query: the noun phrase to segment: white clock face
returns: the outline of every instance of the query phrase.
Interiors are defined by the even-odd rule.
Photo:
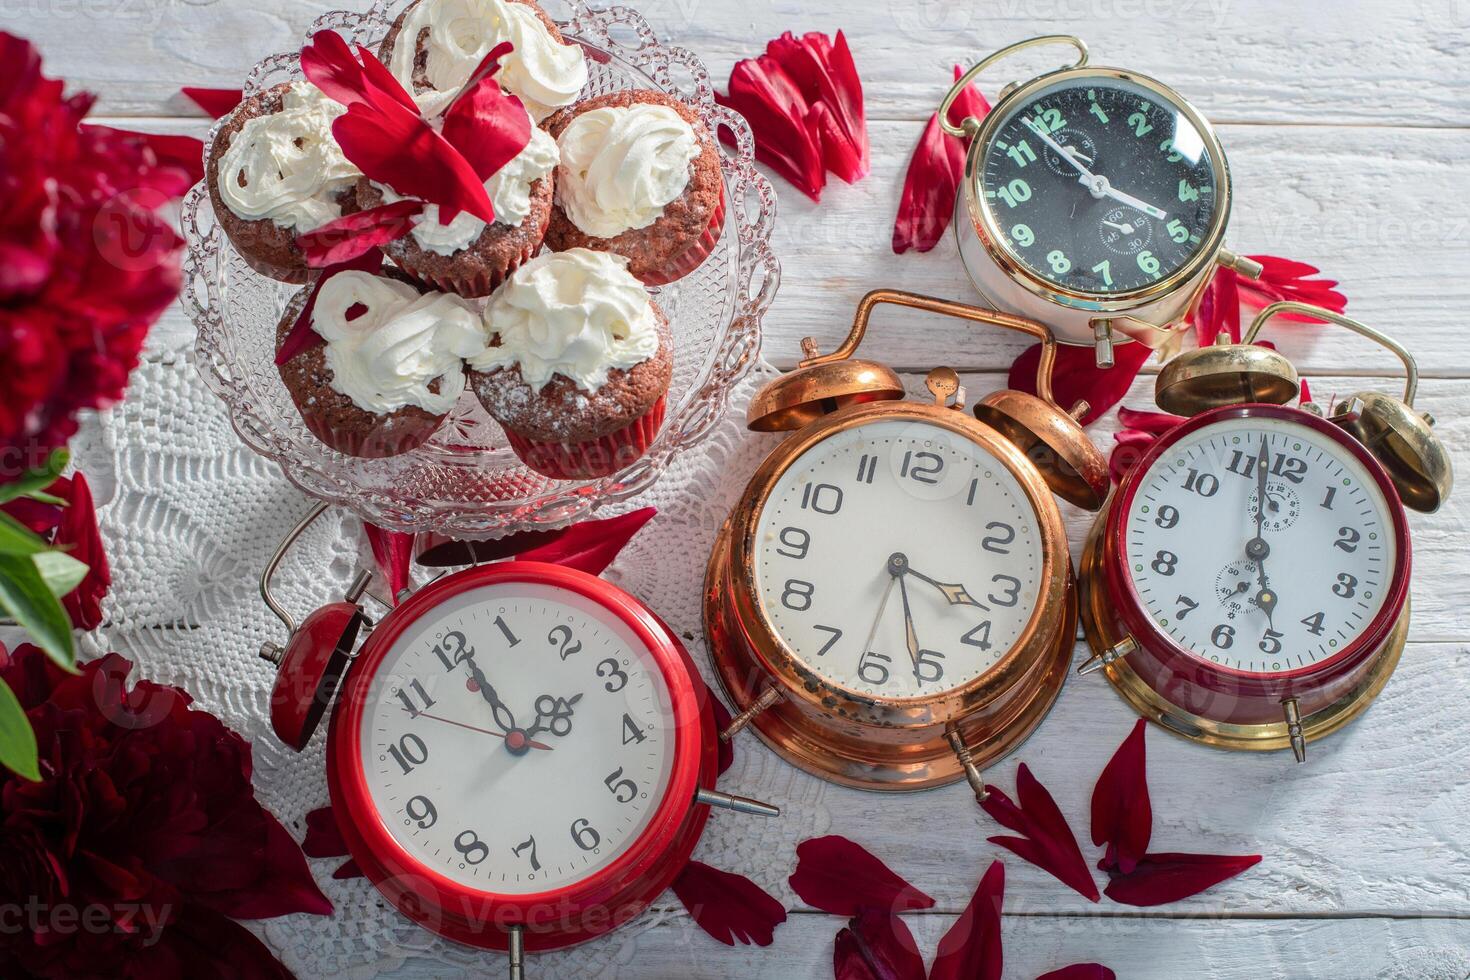
[[[425,865],[466,886],[496,894],[523,895],[554,889],[585,878],[614,861],[647,827],[671,779],[675,740],[669,689],[652,655],[621,620],[582,595],[548,585],[499,582],[452,597],[410,626],[395,642],[376,675],[360,729],[362,760],[372,801],[395,840]]]
[[[793,655],[829,683],[866,695],[896,698],[931,695],[963,686],[996,664],[1020,637],[1039,599],[1043,566],[1038,516],[1014,475],[985,448],[946,429],[921,421],[887,419],[845,429],[811,447],[783,472],[758,517],[754,553],[758,591],[766,617]]]
[[[1240,670],[1267,674],[1299,669],[1336,655],[1367,629],[1381,609],[1398,564],[1390,505],[1361,462],[1334,439],[1288,419],[1240,418],[1209,425],[1188,435],[1162,455],[1143,475],[1126,522],[1126,552],[1132,580],[1149,615],[1181,646],[1204,660]]]

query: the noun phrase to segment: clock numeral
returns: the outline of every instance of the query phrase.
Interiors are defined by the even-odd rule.
[[[1335,547],[1347,553],[1352,553],[1356,551],[1362,534],[1356,529],[1344,526],[1338,529],[1338,539],[1333,543]]]
[[[1179,607],[1176,611],[1175,616],[1176,620],[1183,620],[1189,613],[1198,608],[1199,603],[1186,595],[1181,594],[1176,597],[1175,603]]]
[[[1134,129],[1136,137],[1142,137],[1153,131],[1153,126],[1148,123],[1146,114],[1141,111],[1136,111],[1128,117],[1127,123]]]
[[[624,713],[622,725],[622,745],[644,742],[647,737],[646,732],[640,729],[628,713]]]
[[[574,641],[574,634],[572,629],[564,624],[559,624],[550,631],[547,638],[549,643],[558,649],[560,660],[564,661],[583,650],[581,641]]]
[[[1182,244],[1189,239],[1190,233],[1188,229],[1177,217],[1170,220],[1166,226],[1166,230],[1172,240],[1177,244]]]
[[[1262,652],[1268,655],[1274,655],[1279,653],[1282,649],[1282,639],[1285,634],[1269,629],[1264,634],[1262,639],[1257,646]]]
[[[1325,616],[1324,612],[1320,611],[1300,620],[1301,624],[1307,627],[1308,631],[1315,635],[1320,636],[1324,630],[1324,622]]]
[[[513,647],[519,644],[520,640],[512,631],[502,616],[497,616],[494,623],[503,636],[508,646]]]
[[[1165,529],[1172,529],[1178,525],[1180,518],[1180,513],[1177,508],[1170,505],[1165,505],[1160,507],[1155,517],[1154,523],[1159,527]]]
[[[511,848],[512,853],[517,857],[521,856],[522,852],[529,849],[529,862],[533,872],[541,870],[541,866],[537,857],[535,836],[533,835],[525,841]]]
[[[1196,493],[1203,497],[1212,497],[1218,492],[1220,484],[1218,478],[1209,473],[1201,473],[1195,469],[1189,469],[1184,485],[1185,489]]]
[[[1136,258],[1136,262],[1141,271],[1147,275],[1151,276],[1155,276],[1159,273],[1160,267],[1160,263],[1150,250],[1144,249],[1139,252]]]
[[[935,485],[940,482],[937,475],[943,471],[944,459],[936,453],[924,451],[916,453],[908,451],[904,456],[900,469],[900,475],[928,485]]]
[[[1021,582],[1018,578],[998,572],[992,579],[992,585],[1005,583],[1003,594],[998,597],[993,590],[987,597],[992,604],[1004,607],[1012,607],[1017,605],[1021,588]]]
[[[1151,564],[1152,571],[1163,576],[1173,576],[1178,560],[1178,554],[1160,548]]]
[[[802,509],[809,509],[825,515],[835,515],[840,511],[843,503],[843,491],[839,487],[829,484],[808,484],[803,491],[801,505]]]
[[[803,612],[809,610],[812,604],[815,587],[813,583],[801,580],[791,579],[786,582],[781,599],[782,605],[790,610]]]
[[[1219,649],[1228,649],[1232,646],[1235,634],[1235,628],[1227,624],[1220,624],[1214,628],[1211,634],[1211,641]]]
[[[603,687],[610,693],[618,693],[626,687],[630,677],[620,669],[617,659],[608,658],[599,662],[594,670],[599,678],[609,678]]]
[[[1230,462],[1227,465],[1227,469],[1231,472],[1244,477],[1251,478],[1255,476],[1256,464],[1256,457],[1245,453],[1239,450],[1233,450]]]
[[[1062,250],[1053,250],[1047,254],[1046,258],[1054,273],[1059,275],[1067,273],[1071,268],[1071,262]]]
[[[428,829],[434,826],[437,821],[437,811],[431,800],[424,796],[418,795],[409,799],[405,805],[405,812],[408,817],[416,822],[421,829]]]
[[[1185,179],[1180,179],[1178,186],[1178,199],[1182,202],[1190,202],[1199,199],[1199,192]]]
[[[1067,124],[1059,109],[1053,107],[1044,109],[1038,108],[1036,117],[1034,121],[1037,125],[1047,130],[1048,133],[1055,133]]]
[[[398,744],[388,748],[388,752],[401,767],[405,775],[410,774],[415,766],[421,765],[427,761],[428,753],[427,746],[419,736],[411,732],[402,736]]]
[[[1006,153],[1017,166],[1023,168],[1030,162],[1035,162],[1036,156],[1025,139],[1023,139],[1007,148]]]
[[[857,480],[861,483],[872,484],[875,477],[878,460],[877,456],[870,454],[863,454],[859,460]]]
[[[634,781],[623,777],[624,768],[618,767],[604,779],[604,784],[619,803],[630,803],[638,794],[638,787]]]
[[[974,646],[982,650],[989,650],[992,646],[990,639],[992,624],[987,619],[965,633],[960,640],[962,644]]]
[[[1090,91],[1089,96],[1094,99],[1091,103],[1090,108],[1090,112],[1104,124],[1109,123],[1109,117],[1100,104],[1095,101],[1095,96]]]
[[[1167,154],[1167,162],[1176,163],[1183,160],[1183,155],[1174,148],[1174,141],[1172,137],[1166,137],[1159,145],[1159,150]],[[1176,239],[1180,242],[1184,239]]]
[[[1105,259],[1093,266],[1091,270],[1099,275],[1105,287],[1110,287],[1114,284],[1110,269],[1110,260]]]
[[[1010,208],[1014,208],[1031,198],[1032,192],[1027,182],[1023,179],[1018,177],[1010,181],[1008,185],[998,188],[996,193]]]
[[[1321,508],[1330,510],[1333,509],[1333,503],[1337,490],[1337,486],[1330,486],[1327,489],[1323,499],[1320,505]]]
[[[844,632],[839,628],[822,625],[818,625],[813,628],[819,631],[826,632],[831,635],[817,652],[816,656],[820,657],[826,655],[842,636]]]
[[[1272,475],[1299,484],[1303,482],[1308,466],[1306,459],[1279,454],[1272,459],[1270,470]],[[1233,450],[1227,469],[1233,473],[1248,478],[1256,477],[1258,456],[1247,454],[1239,450]]]
[[[489,857],[489,847],[481,841],[473,830],[465,830],[455,837],[454,846],[468,864],[477,865]]]
[[[600,835],[590,824],[586,818],[578,818],[572,822],[569,828],[569,832],[575,844],[583,851],[591,851],[598,847],[601,840]]]
[[[944,676],[943,654],[936,651],[920,649],[916,656],[914,666],[914,676],[919,683],[940,681]]]
[[[1013,241],[1020,247],[1025,248],[1030,246],[1035,243],[1035,235],[1031,228],[1026,224],[1022,223],[1018,223],[1011,228],[1011,236]]]
[[[810,543],[810,533],[803,529],[794,527],[786,527],[779,533],[779,539],[783,547],[777,548],[777,554],[786,557],[802,561],[807,555]]]
[[[446,670],[452,670],[459,664],[471,658],[474,653],[474,648],[468,645],[464,633],[457,631],[451,631],[446,633],[442,641],[434,647],[434,652],[441,662]]]
[[[1010,554],[1009,547],[1015,539],[1016,534],[1014,526],[998,521],[992,521],[986,525],[986,530],[999,532],[984,538],[981,543],[982,549],[996,554],[1005,555]]]
[[[422,704],[421,709],[408,691],[401,689],[396,692],[396,696],[401,702],[412,717],[417,717],[422,710],[426,710],[436,703],[429,695],[418,680],[412,680],[409,686]]]
[[[1353,575],[1346,573],[1338,573],[1337,582],[1332,587],[1332,592],[1342,598],[1349,598],[1355,595],[1358,579]]]
[[[859,677],[871,685],[880,686],[886,684],[890,676],[890,671],[887,665],[891,663],[891,658],[887,655],[870,651],[866,651],[859,664]]]

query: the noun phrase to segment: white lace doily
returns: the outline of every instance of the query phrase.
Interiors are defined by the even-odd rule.
[[[266,705],[275,670],[256,654],[264,640],[283,641],[285,630],[260,600],[257,577],[282,537],[314,503],[238,440],[224,411],[182,351],[157,351],[136,370],[123,403],[87,422],[73,445],[75,462],[93,485],[115,584],[104,606],[108,624],[84,643],[87,654],[111,648],[132,660],[144,677],[180,686],[253,743],[257,795],[301,840],[305,813],[328,802],[324,770],[325,725],[300,755],[283,746],[270,731]],[[605,576],[652,606],[683,635],[706,677],[711,678],[701,624],[701,581],[714,536],[748,475],[776,440],[748,433],[741,422],[750,392],[773,375],[762,365],[737,391],[730,411],[701,448],[677,457],[655,488],[625,506],[656,505],[660,516],[641,532]],[[318,882],[337,908],[333,917],[297,915],[264,922],[259,932],[299,977],[371,978],[415,956],[441,962],[447,971],[497,975],[504,959],[441,940],[402,919],[364,879],[337,882],[329,877],[342,858],[311,861]],[[771,795],[786,811],[778,820],[715,812],[695,857],[748,876],[790,906],[786,881],[796,841],[825,830],[822,808],[802,804],[814,787],[751,740],[742,739],[734,767],[720,781],[726,791]],[[358,520],[335,510],[310,529],[278,574],[278,594],[297,617],[342,594],[358,558]],[[534,975],[560,978],[641,976],[634,960],[639,933],[666,918],[686,915],[668,891],[653,909],[619,932],[572,950],[535,956]],[[693,943],[712,942],[687,923]]]

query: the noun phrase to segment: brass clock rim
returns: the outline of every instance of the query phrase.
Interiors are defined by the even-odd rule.
[[[996,431],[951,408],[909,401],[890,401],[849,406],[827,416],[790,437],[766,458],[750,480],[731,519],[730,564],[736,575],[731,587],[737,614],[746,625],[756,656],[768,674],[792,696],[822,708],[825,699],[837,698],[879,713],[910,715],[906,725],[920,727],[958,719],[998,696],[1023,669],[1022,657],[1044,632],[1044,624],[1066,614],[1070,557],[1064,526],[1050,488],[1024,455]],[[1017,642],[987,670],[962,685],[933,694],[906,698],[876,698],[817,677],[808,671],[771,626],[758,597],[751,546],[763,507],[783,473],[811,447],[839,432],[890,416],[937,424],[975,442],[993,454],[1015,477],[1034,510],[1041,536],[1040,596]]]
[[[1068,308],[1103,313],[1135,309],[1184,287],[1214,262],[1222,246],[1233,201],[1229,164],[1213,126],[1190,102],[1172,88],[1151,77],[1135,71],[1087,64],[1043,73],[1022,84],[999,101],[984,118],[969,147],[964,166],[964,202],[969,221],[986,253],[1009,277],[1040,298]],[[1082,77],[1101,77],[1130,82],[1151,91],[1180,110],[1200,134],[1207,150],[1218,163],[1216,170],[1217,207],[1211,225],[1193,258],[1161,280],[1128,292],[1114,293],[1092,293],[1055,285],[1031,270],[1005,245],[1005,239],[979,188],[979,168],[984,149],[995,135],[1012,104],[1024,101],[1042,88]],[[956,221],[956,235],[961,231]]]

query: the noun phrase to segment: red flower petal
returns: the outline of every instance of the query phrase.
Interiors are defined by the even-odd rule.
[[[293,975],[253,933],[228,917],[195,904],[185,904],[171,914],[156,943],[130,959],[127,975],[167,980],[203,977],[229,978],[233,980],[294,980]]]
[[[1337,281],[1318,277],[1321,271],[1310,264],[1268,255],[1254,255],[1248,257],[1262,264],[1263,271],[1259,280],[1241,279],[1239,284],[1244,302],[1253,307],[1258,308],[1280,300],[1293,300],[1323,307],[1341,313],[1346,309],[1347,301],[1345,295],[1335,289]],[[1298,322],[1320,322],[1313,318],[1297,314],[1283,314],[1283,319]]]
[[[337,868],[332,874],[333,880],[349,880],[357,878],[366,877],[357,864],[355,860],[349,860]]]
[[[346,856],[349,852],[342,837],[331,805],[312,810],[306,815],[307,833],[301,849],[307,856],[316,858]]]
[[[375,560],[384,578],[394,605],[398,602],[398,595],[409,586],[409,572],[416,535],[410,533],[388,531],[364,521],[364,528]]]
[[[1233,342],[1238,342],[1241,336],[1240,300],[1238,287],[1241,279],[1233,269],[1220,267],[1215,272],[1202,295],[1195,313],[1196,343],[1203,348],[1212,345],[1222,332],[1227,333]]]
[[[1118,415],[1119,422],[1127,430],[1135,430],[1154,435],[1161,435],[1186,420],[1184,417],[1168,413],[1138,410],[1124,406],[1119,408]]]
[[[1099,893],[1072,831],[1051,795],[1023,763],[1019,766],[1017,776],[1018,806],[1002,791],[992,786],[982,808],[1001,825],[1025,836],[1021,837],[992,837],[987,840],[1011,851],[1023,859],[1046,871],[1093,902],[1099,901]]]
[[[96,513],[90,488],[83,474],[77,471],[69,482],[68,507],[63,508],[52,544],[68,552],[71,557],[87,565],[88,570],[82,582],[61,600],[74,627],[84,630],[93,630],[102,623],[101,602],[109,591],[112,579],[109,564],[98,527]]]
[[[834,835],[802,841],[797,847],[798,865],[789,879],[790,886],[803,901],[815,908],[834,914],[851,916],[865,908],[895,913],[933,907],[934,901],[895,873],[863,847],[844,837]]]
[[[1095,846],[1106,846],[1105,865],[1129,874],[1145,854],[1151,838],[1152,812],[1146,775],[1145,719],[1139,719],[1108,763],[1096,782],[1091,800],[1091,839]]]
[[[807,121],[809,109],[797,86],[774,59],[764,55],[758,58],[739,61],[732,68],[727,95],[715,94],[716,102],[744,115],[755,140],[757,160],[774,170],[813,200],[818,202],[826,179],[822,150]],[[733,136],[722,129],[719,135],[722,141],[734,145]]]
[[[287,363],[300,353],[324,342],[312,328],[312,316],[317,297],[323,285],[333,276],[342,271],[353,270],[377,273],[382,269],[382,254],[380,250],[371,249],[360,256],[325,269],[312,285],[309,295],[292,327],[278,349],[275,360],[277,366]]]
[[[345,215],[316,229],[297,236],[296,243],[303,253],[309,267],[319,269],[348,262],[407,234],[413,227],[412,219],[422,213],[425,206],[421,200],[404,200]]]
[[[264,849],[261,857],[264,871],[249,889],[210,893],[210,906],[236,919],[270,918],[299,912],[320,915],[332,915],[333,905],[320,890],[310,872],[302,850],[286,829],[269,813],[262,810],[265,833]]]
[[[1301,378],[1299,389],[1299,404],[1304,404],[1312,402],[1310,387],[1306,378]]]
[[[502,42],[489,52],[465,89],[455,100],[445,114],[442,130],[444,138],[470,162],[482,182],[504,167],[525,148],[531,138],[531,121],[519,98],[503,91],[493,76],[500,68],[500,59],[512,50],[510,42]]]
[[[167,196],[176,197],[204,178],[204,145],[202,140],[188,135],[149,133],[98,126],[88,125],[87,130],[103,130],[138,142],[147,147],[155,159],[155,166],[177,171],[178,179],[160,182],[154,177],[150,186]]]
[[[345,39],[334,31],[324,30],[315,34],[302,50],[300,57],[303,74],[328,97],[346,106],[362,103],[377,106],[387,102],[394,102],[417,115],[418,109],[411,96],[371,52],[359,46],[356,56]]]
[[[799,88],[801,97],[809,108],[806,119],[811,130],[813,115],[822,150],[824,166],[845,182],[852,183],[870,171],[870,147],[866,126],[862,86],[844,35],[838,30],[835,43],[819,32],[809,33],[798,39],[789,31],[767,44],[767,54]]]
[[[1075,964],[1047,973],[1036,980],[1116,980],[1116,974],[1110,969],[1100,964],[1094,963]]]
[[[1001,910],[1003,901],[1005,878],[1004,865],[998,860],[993,862],[982,878],[969,904],[941,940],[935,961],[929,975],[929,980],[1000,980],[1003,966],[1003,949],[1001,933]]]
[[[892,248],[897,255],[911,248],[924,253],[931,250],[942,237],[953,217],[966,154],[965,142],[944,132],[940,127],[937,112],[932,115],[910,160],[894,229]],[[949,119],[957,125],[966,117],[982,118],[990,111],[990,104],[973,84],[963,89],[951,107]],[[954,67],[956,81],[964,72],[958,65]]]
[[[180,88],[181,93],[212,117],[217,119],[231,113],[243,98],[242,90],[236,89],[189,87]]]
[[[711,694],[710,699],[712,704],[717,742],[718,762],[717,774],[722,775],[733,765],[735,749],[734,740],[724,740],[718,738],[718,734],[726,729],[733,720],[731,713],[720,699]]]
[[[770,946],[775,928],[787,918],[783,905],[747,878],[691,860],[672,883],[672,890],[700,927],[714,939],[728,946],[733,946],[737,940],[744,945]]]
[[[1121,406],[1118,413],[1119,421],[1126,427],[1113,435],[1117,444],[1109,456],[1109,472],[1114,482],[1120,482],[1133,465],[1143,458],[1159,436],[1184,420],[1182,417],[1166,413],[1141,411]]]
[[[835,980],[925,980],[923,959],[908,927],[899,916],[875,909],[863,909],[835,936],[833,964]]]
[[[1246,870],[1261,860],[1260,855],[1229,856],[1224,855],[1174,853],[1145,854],[1131,873],[1111,872],[1111,880],[1104,892],[1113,901],[1133,906],[1148,907],[1175,902],[1199,893]]]
[[[608,519],[587,521],[573,525],[553,541],[520,553],[515,559],[522,561],[539,561],[578,569],[597,576],[612,563],[631,539],[658,511],[653,507],[647,507]]]
[[[1141,343],[1133,342],[1114,347],[1115,365],[1109,369],[1097,369],[1094,348],[1090,346],[1058,345],[1052,376],[1053,395],[1057,403],[1065,410],[1072,408],[1078,400],[1085,400],[1089,407],[1082,419],[1082,424],[1089,424],[1100,417],[1127,393],[1138,373],[1153,351]],[[1011,366],[1008,377],[1008,386],[1013,389],[1036,394],[1036,373],[1042,345],[1036,344],[1026,350]]]

